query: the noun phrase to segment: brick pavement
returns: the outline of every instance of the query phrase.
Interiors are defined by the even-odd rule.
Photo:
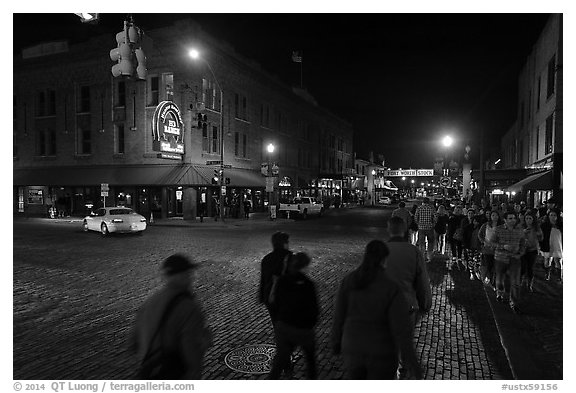
[[[14,230],[14,379],[129,379],[136,365],[129,343],[134,312],[148,294],[160,285],[157,266],[167,253],[156,244],[201,256],[202,269],[198,271],[197,289],[215,334],[215,343],[206,356],[204,379],[265,379],[266,375],[243,374],[229,369],[223,359],[233,349],[252,344],[273,344],[272,329],[266,312],[255,300],[259,261],[269,249],[269,235],[274,230],[290,226],[293,248],[309,251],[315,260],[310,275],[317,282],[322,310],[321,321],[317,329],[319,377],[323,379],[342,379],[343,371],[340,359],[331,354],[328,343],[334,293],[341,278],[359,263],[367,236],[384,236],[372,227],[361,233],[314,233],[313,240],[293,222],[269,221],[262,216],[260,220],[205,225],[206,231],[198,231],[200,222],[189,226],[179,222],[159,223],[143,237],[115,238],[106,239],[106,247],[102,249],[102,240],[97,234],[80,234],[76,230],[63,240],[61,234],[48,233],[43,237],[58,244],[57,248],[26,240],[29,234],[22,230]],[[423,318],[415,333],[416,347],[424,366],[426,379],[491,379],[512,378],[486,296],[479,281],[470,282],[464,273],[448,272],[442,259],[435,259],[428,265],[433,286],[433,304],[431,312]],[[303,378],[303,359],[298,358],[295,378]],[[83,254],[86,248],[92,253],[89,259]],[[61,222],[63,228],[78,224]],[[162,224],[172,226],[168,231]]]

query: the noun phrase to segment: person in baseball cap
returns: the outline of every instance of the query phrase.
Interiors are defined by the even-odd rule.
[[[191,260],[190,258],[183,254],[173,254],[164,260],[161,267],[163,272],[168,276],[183,272],[185,271],[197,269],[199,265]]]

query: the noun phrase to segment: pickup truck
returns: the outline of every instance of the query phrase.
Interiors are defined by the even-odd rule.
[[[304,219],[306,219],[309,215],[316,214],[320,216],[323,214],[324,210],[323,204],[316,202],[315,198],[309,197],[303,197],[299,198],[295,198],[292,202],[288,203],[280,203],[279,210],[282,214],[285,214],[289,219],[291,215],[297,215]]]

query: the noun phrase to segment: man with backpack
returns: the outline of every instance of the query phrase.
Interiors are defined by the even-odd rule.
[[[434,219],[435,212],[434,208],[430,205],[430,201],[428,197],[425,197],[422,204],[416,210],[414,220],[418,227],[418,238],[417,245],[422,251],[426,262],[430,262],[432,253],[435,248]]]
[[[163,263],[161,269],[166,283],[164,287],[150,297],[137,312],[135,333],[136,345],[140,362],[140,369],[136,379],[160,379],[164,380],[175,379],[197,380],[201,379],[204,354],[212,344],[212,334],[206,323],[206,318],[199,302],[190,287],[193,277],[193,271],[199,266],[183,254],[175,254],[168,257]]]

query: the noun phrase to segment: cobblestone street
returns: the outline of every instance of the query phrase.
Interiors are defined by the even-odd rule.
[[[281,229],[291,234],[290,245],[293,251],[307,251],[313,258],[310,274],[317,284],[322,310],[317,332],[317,358],[319,379],[343,379],[341,360],[330,352],[329,341],[335,291],[342,277],[360,263],[366,242],[374,238],[386,238],[385,217],[390,212],[383,209],[341,209],[322,218],[303,221],[279,220],[275,222],[264,220],[186,225],[152,225],[143,236],[112,236],[104,239],[97,233],[81,233],[80,222],[24,220],[14,221],[14,274],[13,278],[14,334],[14,379],[131,379],[136,369],[135,357],[130,344],[135,312],[149,294],[160,286],[159,265],[164,258],[175,252],[184,252],[194,257],[203,266],[197,272],[195,285],[214,333],[215,340],[205,359],[204,379],[266,379],[266,373],[244,373],[232,369],[225,362],[226,356],[232,351],[256,345],[273,345],[272,327],[265,309],[256,300],[260,260],[271,248],[269,238],[274,231]],[[425,371],[425,379],[509,379],[513,377],[484,288],[479,281],[470,281],[465,272],[447,271],[445,260],[437,258],[428,264],[433,290],[433,308],[422,320],[415,333],[416,348]],[[295,378],[303,378],[304,359],[297,352]],[[531,326],[544,329],[535,322]]]

